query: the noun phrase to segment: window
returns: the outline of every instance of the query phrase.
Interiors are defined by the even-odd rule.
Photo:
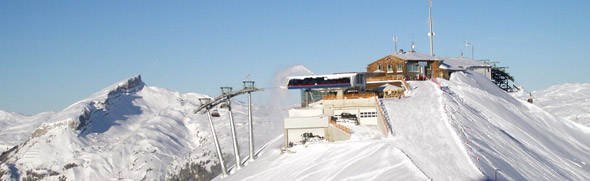
[[[383,71],[383,67],[380,65],[378,65],[378,69],[379,71]]]
[[[377,117],[377,113],[375,112],[360,112],[360,118],[366,118]]]
[[[396,71],[396,72],[400,73],[403,72],[403,68],[402,64],[397,64]]]
[[[417,64],[407,64],[407,71],[410,72],[417,72],[421,71],[419,69],[419,65]]]
[[[393,73],[393,67],[390,63],[388,66],[387,73]]]
[[[356,84],[360,84],[358,85],[363,84],[364,84],[363,80],[365,79],[363,74],[358,74],[356,77]]]

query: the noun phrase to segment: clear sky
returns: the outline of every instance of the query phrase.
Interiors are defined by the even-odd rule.
[[[394,51],[393,36],[399,36],[398,48],[409,50],[413,38],[418,52],[429,53],[428,26],[428,1],[278,1],[270,2],[248,1],[0,1],[0,110],[33,114],[46,111],[58,111],[110,85],[140,73],[146,84],[187,93],[193,92],[217,96],[221,85],[239,87],[247,74],[261,86],[270,87],[274,73],[294,65],[304,65],[317,74],[353,71],[365,71],[366,65]],[[435,54],[442,57],[459,56],[466,40],[474,45],[475,59],[488,59],[501,62],[526,90],[537,90],[564,83],[590,83],[590,61],[587,55],[590,27],[590,1],[542,1],[534,0],[512,1],[434,0],[433,7]],[[471,57],[470,46],[465,55]]]

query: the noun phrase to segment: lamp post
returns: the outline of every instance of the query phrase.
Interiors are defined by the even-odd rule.
[[[236,160],[236,169],[241,169],[241,161],[240,157],[238,144],[236,130],[232,112],[231,107],[231,102],[230,98],[231,98],[232,87],[221,87],[222,93],[222,95],[226,95],[226,99],[229,113],[230,123],[232,135],[233,142],[233,146]]]
[[[464,41],[466,47],[471,46],[472,48],[471,47],[472,51],[472,60],[476,60],[474,58],[474,45],[471,43],[467,41]]]
[[[209,122],[209,124],[213,137],[217,153],[219,161],[221,166],[223,177],[227,177],[228,174],[225,165],[222,154],[220,146],[213,123],[212,118],[210,111],[210,107],[207,107],[206,109]],[[209,98],[199,98],[199,100],[202,105],[208,103],[212,100]]]
[[[251,92],[255,90],[254,81],[243,81],[244,86],[244,90],[246,90],[248,95],[248,118],[249,138],[249,162],[253,162],[255,158],[254,149],[254,145],[253,126],[252,120],[253,114],[252,116],[251,96]]]

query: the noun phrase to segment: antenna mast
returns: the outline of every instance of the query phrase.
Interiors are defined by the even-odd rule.
[[[394,46],[394,54],[397,54],[397,44],[398,40],[397,36],[394,36],[393,39],[395,45]]]
[[[433,29],[432,26],[433,26],[432,21],[431,9],[432,5],[431,0],[429,0],[429,19],[430,33],[429,31],[428,35],[430,38],[430,56],[434,56],[433,49],[433,40],[434,32],[431,30]]]
[[[415,43],[414,39],[415,41],[414,35],[412,35],[412,41],[411,48],[411,52],[415,52],[415,46],[414,41]]]

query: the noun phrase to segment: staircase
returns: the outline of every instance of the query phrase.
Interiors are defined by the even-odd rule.
[[[391,123],[388,112],[383,103],[383,100],[381,99],[376,98],[378,101],[378,106],[381,113],[381,115],[384,119],[386,123],[390,133],[391,134],[393,135],[393,131]]]

